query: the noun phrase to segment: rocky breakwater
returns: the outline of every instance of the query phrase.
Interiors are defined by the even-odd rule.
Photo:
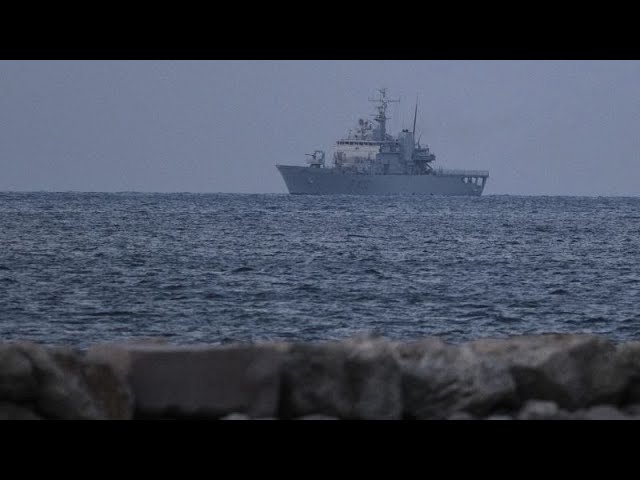
[[[405,343],[373,337],[359,337],[340,342],[316,343],[268,343],[215,346],[176,346],[154,342],[95,346],[83,351],[20,342],[0,344],[0,419],[135,419],[139,418],[230,419],[533,419],[640,419],[640,342],[615,344],[604,338],[586,335],[541,335],[475,341],[455,346],[433,337]]]

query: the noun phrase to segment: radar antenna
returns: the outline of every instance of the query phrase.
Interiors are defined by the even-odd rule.
[[[369,98],[369,102],[370,101],[377,104],[375,108],[377,109],[377,113],[374,119],[379,124],[378,133],[376,140],[384,141],[386,136],[386,121],[389,117],[386,117],[386,111],[388,103],[399,103],[399,99],[391,100],[386,97],[387,92],[387,88],[382,88],[377,91],[381,94],[378,98]]]

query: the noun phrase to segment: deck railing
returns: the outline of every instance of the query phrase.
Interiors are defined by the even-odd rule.
[[[449,176],[447,175],[456,175],[482,177],[489,177],[489,171],[481,170],[463,170],[449,169],[437,168],[432,170],[435,175]]]

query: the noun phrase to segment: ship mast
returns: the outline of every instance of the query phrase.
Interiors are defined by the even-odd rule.
[[[374,118],[375,121],[378,122],[379,126],[376,133],[377,133],[375,140],[380,141],[384,141],[386,137],[386,121],[389,117],[386,117],[386,110],[389,103],[398,103],[400,99],[394,100],[387,99],[386,94],[387,90],[386,88],[382,88],[377,91],[380,93],[380,97],[375,99],[369,98],[370,102],[377,103],[376,108],[378,113]]]
[[[416,104],[415,108],[413,125],[413,129],[412,133],[414,138],[415,138],[416,122],[417,118],[418,104],[418,97],[416,97]]]

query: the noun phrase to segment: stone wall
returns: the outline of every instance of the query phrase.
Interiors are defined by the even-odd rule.
[[[154,342],[94,346],[85,351],[17,342],[0,344],[0,419],[131,419],[146,418],[205,419],[573,419],[640,419],[640,342],[615,344],[605,338],[585,335],[544,335],[479,340],[460,345],[450,345],[434,337],[403,343],[374,337],[360,337],[334,343],[267,343],[218,346],[176,346]]]

